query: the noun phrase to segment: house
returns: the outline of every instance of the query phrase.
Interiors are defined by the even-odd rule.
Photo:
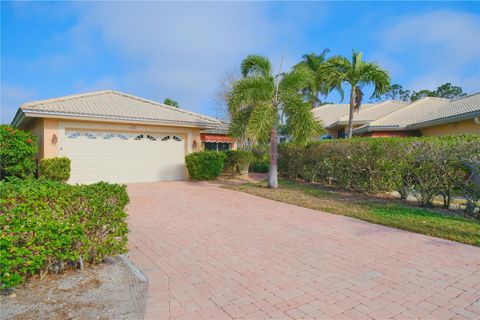
[[[455,134],[480,134],[480,93],[476,93],[459,99],[451,100],[433,97],[428,97],[421,99],[409,104],[403,108],[379,118],[353,130],[353,134],[359,136],[383,137],[388,136],[437,136]]]
[[[100,181],[125,183],[157,181],[182,180],[186,178],[185,155],[202,149],[221,150],[235,147],[235,141],[226,135],[226,124],[216,119],[131,95],[115,91],[99,91],[25,103],[20,107],[12,123],[16,127],[33,132],[37,135],[39,144],[39,158],[67,157],[71,159],[71,172],[70,183],[90,183]]]
[[[435,136],[453,134],[480,134],[480,92],[454,100],[450,100],[433,97],[427,97],[414,102],[386,101],[375,104],[368,104],[362,105],[360,111],[354,113],[353,124],[353,135],[358,136],[383,137],[396,136]],[[318,107],[312,110],[316,119],[322,122],[331,137],[336,138],[344,138],[347,131],[349,104],[331,104]]]
[[[374,104],[369,104],[362,106],[358,112],[355,112],[353,120],[353,128],[357,128],[364,125],[369,123],[383,116],[387,115],[404,107],[409,103],[398,101],[385,101],[380,103]],[[325,127],[325,128],[333,138],[345,138],[348,126],[349,116],[348,111],[349,107],[347,104],[347,114],[342,116],[337,120]]]

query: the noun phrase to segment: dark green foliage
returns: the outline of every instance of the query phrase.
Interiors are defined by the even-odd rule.
[[[0,241],[0,254],[1,288],[8,288],[23,283],[29,276],[46,273],[53,265],[68,267],[76,267],[80,258],[86,263],[95,263],[101,261],[105,256],[126,252],[128,230],[125,207],[129,201],[125,186],[101,182],[90,185],[69,185],[49,180],[19,179],[14,178],[0,182],[0,226],[1,230]]]
[[[343,188],[368,193],[375,193],[385,191],[398,191],[403,199],[409,194],[415,195],[422,205],[431,206],[433,198],[439,195],[445,197],[444,206],[448,207],[453,195],[465,196],[472,203],[478,202],[479,196],[479,186],[474,183],[474,173],[479,172],[480,156],[480,136],[450,136],[446,137],[400,138],[358,138],[347,140],[337,140],[316,142],[303,147],[288,144],[279,146],[279,172],[288,177],[336,185]]]
[[[42,159],[40,163],[40,176],[46,179],[51,180],[57,181],[64,182],[68,180],[70,176],[70,166],[71,162],[69,158],[65,157],[60,157],[58,158]]]
[[[10,176],[22,178],[31,177],[35,175],[36,169],[36,157],[38,150],[38,148],[35,135],[31,133],[17,129],[7,125],[0,125],[0,180]]]
[[[248,172],[249,164],[254,158],[252,153],[248,151],[240,150],[226,150],[225,152],[226,158],[224,167],[224,171],[233,174],[242,174]]]
[[[226,158],[226,154],[224,152],[206,151],[201,151],[199,152],[191,153],[185,157],[186,164],[189,174],[190,178],[194,180],[211,180],[215,179],[220,176],[223,170]]]
[[[179,106],[178,102],[172,99],[168,98],[167,98],[164,100],[164,104],[178,108],[179,108]]]
[[[269,154],[269,146],[267,145],[253,145],[251,151],[253,155],[253,159],[251,163],[250,164],[249,171],[251,172],[262,173],[267,173],[269,170],[270,159]]]

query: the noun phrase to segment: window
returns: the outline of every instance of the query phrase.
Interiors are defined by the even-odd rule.
[[[173,140],[181,142],[179,141],[182,141],[182,139],[176,136],[173,136]]]
[[[74,133],[70,133],[68,136],[68,138],[76,138],[80,136],[80,133],[78,132],[72,132]]]
[[[158,140],[154,137],[150,135],[145,135],[141,134],[139,135],[133,139],[136,140],[142,140],[147,139],[151,141],[155,141]]]
[[[77,132],[73,132],[68,135],[68,138],[77,138],[81,136],[84,136],[88,138],[89,139],[97,139],[96,134],[87,132],[83,133]]]
[[[160,140],[162,141],[168,141],[170,138],[170,136],[165,136],[165,137]]]
[[[121,139],[124,140],[128,140],[128,137],[124,135],[120,134],[115,134],[111,133],[106,135],[102,138],[105,139],[111,139],[116,137]]]
[[[230,148],[230,144],[228,143],[207,142],[206,142],[204,144],[204,149],[207,150],[214,151],[218,151],[229,150]]]
[[[96,135],[91,133],[88,133],[88,132],[84,134],[88,139],[96,139]]]
[[[345,138],[345,128],[340,128],[339,130],[338,128],[337,135],[339,139],[341,138]]]

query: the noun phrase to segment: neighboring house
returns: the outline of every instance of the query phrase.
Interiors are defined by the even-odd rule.
[[[26,103],[21,106],[12,123],[16,127],[34,132],[38,136],[39,146],[39,159],[65,156],[71,159],[71,172],[70,183],[88,183],[102,181],[125,183],[155,181],[182,180],[186,178],[185,155],[205,148],[219,150],[235,148],[235,142],[226,136],[225,123],[216,119],[119,92],[113,91],[100,91]]]
[[[353,130],[354,135],[378,137],[393,136],[437,136],[453,134],[480,134],[480,93],[476,93],[465,97],[454,100],[450,100],[432,97],[428,97],[414,102],[396,111]]]
[[[353,128],[357,128],[398,110],[399,110],[409,104],[407,102],[395,101],[386,101],[376,104],[369,104],[361,107],[359,111],[354,113],[353,122]],[[347,111],[347,114],[341,117],[336,121],[325,127],[329,133],[333,138],[345,138],[348,127],[349,115]],[[349,107],[347,104],[346,108],[348,112]]]
[[[431,97],[423,98],[412,103],[397,101],[386,101],[375,104],[368,104],[362,105],[360,111],[354,113],[353,124],[353,135],[360,136],[382,137],[389,136],[435,136],[453,134],[480,134],[480,92],[465,97],[450,101],[446,99]],[[348,104],[331,104],[318,107],[312,110],[316,119],[322,122],[331,137],[336,138],[344,138],[346,133],[348,122]]]

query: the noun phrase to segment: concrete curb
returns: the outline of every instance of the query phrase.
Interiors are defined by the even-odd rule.
[[[146,283],[147,283],[148,286],[148,279],[145,275],[138,267],[133,264],[125,254],[121,254],[121,255],[116,256],[120,259],[128,266],[139,282]]]

